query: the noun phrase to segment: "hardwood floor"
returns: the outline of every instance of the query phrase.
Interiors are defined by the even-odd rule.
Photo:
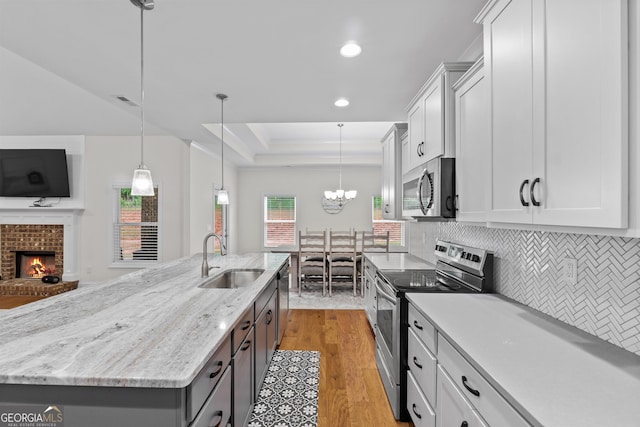
[[[397,422],[394,418],[376,367],[374,336],[368,323],[364,310],[291,310],[289,321],[280,349],[287,350],[315,350],[321,352],[318,427],[357,427],[366,426],[395,427],[410,427],[412,423]]]
[[[6,296],[2,295],[4,296],[0,296],[0,309],[10,309],[22,305],[43,299],[48,297],[38,296]]]

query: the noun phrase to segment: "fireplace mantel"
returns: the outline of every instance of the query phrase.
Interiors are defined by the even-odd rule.
[[[9,224],[28,224],[51,225],[63,225],[64,233],[64,268],[62,280],[69,281],[79,280],[78,261],[78,217],[82,210],[80,209],[58,208],[30,208],[28,209],[13,209],[9,210],[5,209],[0,210],[0,225]]]

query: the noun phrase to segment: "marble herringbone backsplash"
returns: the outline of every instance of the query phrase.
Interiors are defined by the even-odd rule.
[[[436,238],[491,250],[495,253],[495,283],[497,292],[635,353],[640,355],[640,239],[533,231],[494,229],[451,222],[434,223],[410,223],[410,251],[415,255],[433,262],[433,249]],[[566,284],[561,279],[561,261],[565,258],[577,259],[578,270],[577,285]]]

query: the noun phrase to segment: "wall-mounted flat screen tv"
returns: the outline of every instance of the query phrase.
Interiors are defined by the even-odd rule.
[[[5,197],[70,197],[70,193],[68,171],[66,153],[64,149],[0,149],[0,196]]]

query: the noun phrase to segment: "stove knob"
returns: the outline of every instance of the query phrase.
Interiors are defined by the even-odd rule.
[[[480,257],[477,255],[473,255],[471,259],[472,262],[480,262]]]

